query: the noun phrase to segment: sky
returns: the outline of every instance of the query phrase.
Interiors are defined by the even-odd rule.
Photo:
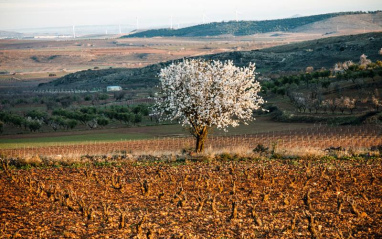
[[[287,18],[298,14],[304,16],[335,12],[350,11],[369,11],[382,10],[382,0],[265,0],[166,0],[0,0],[0,30],[13,30],[31,28],[56,27],[79,25],[108,25],[112,24],[135,28],[138,22],[139,29],[153,27],[170,27],[171,21],[174,27],[181,27],[190,24],[199,24],[205,22],[225,21],[236,20],[236,16],[240,20],[259,20]]]

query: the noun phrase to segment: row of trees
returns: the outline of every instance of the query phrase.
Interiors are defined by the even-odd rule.
[[[262,90],[264,93],[268,93],[270,91],[276,94],[285,95],[289,87],[293,85],[298,86],[304,83],[307,87],[311,84],[319,83],[322,87],[327,88],[331,82],[328,78],[331,74],[331,72],[327,70],[317,71],[309,73],[304,73],[296,75],[286,76],[281,77],[275,80],[269,81],[265,81],[261,82]]]
[[[262,92],[266,94],[269,92],[285,96],[290,88],[295,88],[303,84],[308,88],[313,84],[318,84],[323,88],[328,89],[331,84],[337,81],[346,80],[350,80],[356,84],[358,79],[373,78],[376,76],[382,76],[382,61],[377,61],[374,63],[368,59],[366,55],[361,55],[359,63],[357,64],[351,61],[339,62],[335,64],[333,71],[322,69],[314,72],[313,67],[307,67],[305,73],[295,74],[297,75],[283,76],[274,80],[261,82],[262,88]]]
[[[380,68],[355,71],[349,70],[345,72],[340,72],[330,78],[326,76],[329,71],[319,72],[319,74],[307,73],[296,75],[289,76],[285,76],[273,81],[262,81],[262,92],[267,94],[269,92],[276,94],[282,95],[286,95],[289,89],[298,87],[304,82],[308,89],[311,85],[318,85],[325,89],[328,89],[330,85],[338,81],[343,80],[350,80],[354,83],[358,83],[357,79],[372,78],[378,75],[378,76],[382,76],[382,67],[378,67]]]
[[[351,71],[359,71],[369,69],[374,69],[380,67],[382,67],[382,61],[377,60],[374,64],[370,59],[369,60],[365,54],[362,54],[360,57],[359,63],[357,64],[350,60],[348,61],[343,62],[339,62],[334,65],[334,72],[346,71],[350,70]],[[381,54],[381,49],[379,52],[380,56]]]
[[[335,64],[334,69],[335,77],[340,80],[344,79],[345,80],[350,80],[354,81],[359,78],[372,78],[376,76],[377,75],[382,76],[382,61],[377,61],[374,63],[370,60],[366,58],[368,57],[364,54],[360,56],[360,60],[358,64],[356,64],[351,61],[339,62]]]
[[[138,105],[133,107],[123,106],[112,106],[104,108],[94,107],[84,107],[77,110],[72,110],[58,109],[53,111],[52,115],[65,118],[66,119],[75,120],[85,125],[87,125],[91,128],[94,128],[98,126],[104,126],[108,125],[111,120],[116,120],[122,123],[129,124],[137,124],[141,122],[144,116],[148,116],[150,110],[148,105]]]
[[[128,124],[137,124],[141,123],[144,117],[148,117],[150,109],[148,105],[142,105],[132,106],[113,106],[101,108],[102,107],[84,107],[76,109],[59,109],[53,110],[51,114],[37,110],[33,110],[26,113],[22,116],[18,114],[10,112],[0,111],[0,121],[2,124],[1,131],[4,124],[11,125],[15,127],[27,129],[33,132],[40,130],[43,125],[50,126],[54,131],[61,129],[69,130],[74,128],[80,124],[85,125],[92,129],[94,128],[106,126],[114,120]]]
[[[308,93],[296,93],[290,88],[281,92],[281,88],[273,92],[283,95],[288,95],[291,101],[295,106],[299,112],[306,112],[307,109],[310,112],[315,111],[316,113],[320,110],[326,113],[330,110],[333,114],[337,110],[343,113],[348,109],[351,115],[359,102],[371,104],[374,109],[377,110],[381,107],[381,102],[378,90],[376,88],[371,97],[349,97],[341,95],[341,88],[338,82],[335,86],[334,89],[337,94],[337,96],[324,100],[323,97],[323,88],[326,88],[331,84],[331,79],[325,79],[326,75],[323,73],[321,84],[313,83],[308,87],[309,91]],[[358,84],[356,80],[367,78],[373,78],[377,75],[382,76],[382,62],[380,61],[373,63],[363,54],[360,58],[359,64],[355,64],[351,61],[341,62],[335,64],[334,73],[335,73],[334,77],[338,80],[346,80],[351,79],[355,85],[357,89],[361,89],[363,84],[363,80]],[[275,85],[283,83],[287,85],[291,83],[298,84],[299,77],[293,76],[289,77],[284,77],[280,80],[276,81]],[[325,82],[329,81],[329,84],[325,87]],[[309,69],[310,72],[313,69]],[[318,76],[319,74],[314,75]]]
[[[0,132],[2,132],[5,124],[11,125],[15,127],[21,128],[28,129],[33,132],[39,130],[43,124],[45,122],[41,119],[34,119],[27,115],[24,117],[14,113],[8,112],[4,112],[0,111],[0,121],[1,127]]]
[[[96,93],[74,94],[67,93],[51,94],[35,94],[31,93],[30,95],[26,94],[15,96],[14,94],[10,95],[4,95],[0,96],[0,108],[8,109],[29,104],[40,105],[45,105],[48,110],[52,110],[56,108],[68,108],[72,106],[87,104],[96,105],[100,105],[105,104],[109,102],[116,101],[130,100],[134,98],[137,93],[133,92],[119,91],[111,94],[103,93]],[[149,96],[150,92],[144,92]]]
[[[322,96],[312,97],[312,95],[307,96],[302,93],[293,93],[289,94],[289,98],[298,111],[298,112],[303,113],[309,112],[309,113],[321,111],[326,114],[329,110],[333,115],[337,110],[343,114],[348,110],[351,115],[360,103],[371,103],[374,109],[378,111],[381,106],[382,108],[382,101],[379,97],[378,89],[376,89],[370,98],[365,98],[361,99],[357,97],[353,97],[343,96],[325,99],[322,99]]]

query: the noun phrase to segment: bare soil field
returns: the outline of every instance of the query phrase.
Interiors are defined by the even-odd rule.
[[[184,57],[203,55],[242,50],[252,50],[259,49],[296,42],[321,38],[329,36],[318,33],[289,33],[277,32],[275,33],[270,33],[239,37],[227,36],[195,38],[142,38],[120,39],[85,39],[63,40],[0,40],[0,72],[5,73],[0,76],[1,84],[4,80],[15,79],[26,79],[49,78],[49,74],[56,74],[51,79],[62,76],[69,73],[83,70],[96,68],[123,67],[132,68],[143,67],[148,65]],[[333,33],[332,36],[351,34],[351,31]]]
[[[382,193],[382,171],[380,159],[362,160],[318,160],[314,159],[278,160],[262,160],[246,159],[230,162],[220,158],[207,162],[200,162],[184,159],[161,159],[165,161],[139,161],[123,158],[114,158],[102,167],[97,158],[92,158],[93,162],[86,167],[34,168],[27,170],[15,170],[4,164],[0,176],[0,238],[382,238],[382,232]]]

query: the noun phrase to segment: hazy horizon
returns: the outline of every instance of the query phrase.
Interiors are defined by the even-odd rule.
[[[41,28],[94,25],[120,25],[125,28],[136,29],[138,19],[138,28],[165,27],[170,27],[172,21],[173,27],[183,27],[190,24],[236,20],[265,20],[287,18],[298,14],[305,16],[335,12],[354,11],[371,11],[382,10],[382,0],[366,0],[361,2],[354,0],[342,0],[336,1],[320,0],[308,1],[294,0],[290,1],[274,0],[269,6],[269,1],[261,1],[239,0],[230,2],[213,0],[208,2],[200,0],[186,1],[163,0],[159,1],[147,0],[131,0],[127,1],[119,0],[102,1],[98,0],[85,0],[81,1],[69,0],[65,1],[51,0],[0,0],[0,30],[12,30],[36,28]]]

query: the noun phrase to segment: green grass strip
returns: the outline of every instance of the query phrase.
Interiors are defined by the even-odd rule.
[[[48,137],[31,138],[17,139],[0,139],[0,149],[18,148],[29,147],[35,147],[50,146],[61,145],[84,144],[90,144],[96,142],[113,142],[131,140],[148,139],[153,137],[151,135],[138,133],[134,134],[109,134],[93,134],[79,135]]]

